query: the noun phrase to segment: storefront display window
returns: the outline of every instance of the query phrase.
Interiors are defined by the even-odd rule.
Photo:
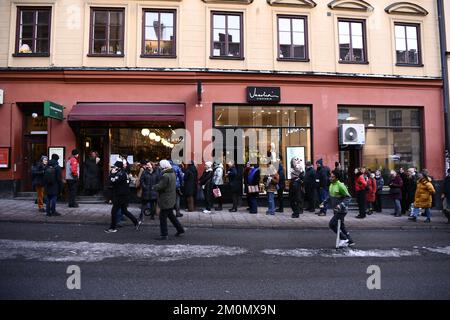
[[[419,170],[421,169],[422,133],[420,114],[420,109],[416,108],[393,108],[371,107],[340,107],[338,110],[338,124],[351,123],[364,123],[366,130],[366,142],[362,150],[362,165],[373,170],[380,169],[384,177],[387,178],[390,170],[397,170],[401,167],[406,168],[415,167]]]
[[[287,147],[304,147],[305,161],[311,160],[311,147],[310,108],[306,106],[251,106],[247,105],[239,106],[232,106],[214,105],[214,126],[220,130],[224,139],[224,155],[227,159],[230,153],[234,152],[235,156],[233,160],[239,164],[243,164],[253,157],[260,166],[263,172],[268,166],[269,162],[276,162],[280,160],[285,170],[288,161],[287,156],[289,152]],[[242,146],[236,141],[226,141],[227,130],[233,131],[242,130],[244,137]],[[256,144],[252,142],[248,135],[254,132],[257,136]],[[242,148],[242,153],[237,151]],[[238,157],[242,154],[242,159]]]

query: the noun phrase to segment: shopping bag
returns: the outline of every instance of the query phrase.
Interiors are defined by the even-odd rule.
[[[213,189],[213,194],[215,198],[218,198],[222,196],[221,193],[220,188],[217,187]]]

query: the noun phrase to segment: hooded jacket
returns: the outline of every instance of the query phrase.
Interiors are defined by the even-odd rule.
[[[154,186],[153,189],[158,192],[158,203],[159,207],[163,210],[172,209],[175,207],[176,199],[176,176],[173,168],[169,168],[162,171],[162,175],[160,179],[159,183]]]
[[[435,190],[432,184],[432,182],[431,178],[427,177],[422,177],[424,178],[419,179],[417,183],[417,186],[415,196],[414,207],[419,208],[431,208],[432,206],[432,196],[435,192]]]

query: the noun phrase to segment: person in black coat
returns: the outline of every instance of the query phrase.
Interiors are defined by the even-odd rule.
[[[155,220],[157,200],[158,196],[157,192],[152,189],[159,181],[161,177],[159,172],[154,170],[151,162],[147,162],[144,167],[144,170],[141,176],[140,180],[140,184],[142,192],[142,197],[141,195],[142,203],[142,207],[141,212],[139,218],[140,221],[144,221],[143,220],[144,211],[149,210],[150,214],[151,220]]]
[[[285,179],[286,181],[285,173],[281,160],[281,158],[279,164],[278,169],[279,179],[277,192],[278,210],[277,208],[276,212],[282,212],[284,211],[283,200],[283,193],[285,190]]]
[[[117,218],[117,213],[119,209],[126,216],[132,221],[138,231],[142,222],[137,220],[128,210],[127,208],[130,196],[130,191],[128,177],[126,171],[123,167],[123,161],[116,161],[112,170],[109,178],[112,184],[112,198],[113,206],[111,212],[111,224],[109,229],[105,229],[105,233],[110,233],[117,232],[116,224]]]
[[[213,176],[212,163],[208,161],[208,162],[205,163],[205,169],[202,175],[199,180],[199,183],[204,193],[204,195],[206,206],[205,210],[203,210],[203,213],[211,213],[211,208],[213,203],[212,186],[212,180]]]
[[[44,173],[44,187],[47,201],[46,202],[46,216],[61,216],[56,210],[56,201],[59,194],[61,193],[63,185],[62,178],[62,170],[58,163],[59,155],[53,154],[50,160],[46,169],[47,173]]]
[[[45,212],[44,205],[44,181],[43,181],[45,169],[47,167],[48,163],[48,157],[44,155],[42,155],[39,162],[35,164],[32,168],[32,186],[35,191],[36,189],[37,197],[37,201],[39,212]]]
[[[239,199],[242,189],[242,182],[241,178],[238,173],[238,171],[233,161],[230,161],[228,164],[229,168],[227,172],[230,188],[232,195],[232,204],[233,202],[232,208],[228,211],[232,212],[236,212],[237,210]]]
[[[197,191],[198,172],[193,161],[191,163],[185,166],[184,175],[184,195],[186,199],[187,205],[187,212],[195,212],[195,202]]]
[[[305,195],[305,199],[308,203],[308,205],[307,209],[310,213],[315,211],[315,197],[316,177],[316,173],[310,161],[307,161],[306,164],[305,176],[304,181]]]
[[[296,157],[291,159],[291,177],[289,185],[289,197],[291,208],[293,212],[291,216],[293,218],[299,218],[299,214],[303,214],[304,198],[304,172],[302,169],[300,162],[301,160]]]
[[[319,216],[325,216],[326,214],[327,208],[325,204],[324,203],[324,202],[328,197],[330,181],[331,172],[329,167],[328,166],[324,166],[322,157],[321,159],[317,160],[316,163],[317,167],[316,176],[316,183],[318,179],[319,181],[318,186],[317,191],[318,189],[319,200],[321,204],[324,204],[320,209]]]
[[[100,160],[97,156],[96,152],[92,151],[89,156],[89,158],[85,161],[84,166],[84,188],[88,196],[89,195],[95,195],[100,188],[100,168],[98,164]]]
[[[250,171],[248,175],[248,183],[249,191],[247,195],[247,197],[249,197],[250,208],[249,212],[252,214],[257,214],[257,199],[259,195],[260,172],[260,170],[259,165],[255,165]],[[250,189],[255,189],[255,192],[250,192]]]

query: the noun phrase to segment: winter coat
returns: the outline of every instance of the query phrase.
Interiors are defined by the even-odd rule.
[[[266,186],[266,191],[269,192],[275,192],[277,191],[277,187],[279,180],[279,174],[277,173],[274,174],[269,176],[267,176],[264,178],[264,182]],[[270,181],[268,181],[269,179],[270,177]]]
[[[298,201],[304,199],[305,194],[304,193],[303,187],[304,181],[304,172],[302,171],[291,171],[291,177],[289,184],[289,198],[293,201]]]
[[[184,174],[180,167],[178,165],[171,163],[172,165],[172,169],[176,176],[176,188],[179,189],[182,187],[184,178]]]
[[[61,176],[62,171],[61,167],[59,165],[57,160],[49,160],[47,168],[51,167],[55,169],[55,182],[53,183],[44,182],[44,186],[46,195],[52,196],[59,195],[62,190],[63,185],[62,178],[62,174]]]
[[[184,174],[184,195],[187,197],[191,197],[191,196],[195,197],[197,192],[197,186],[198,174],[194,164],[189,164]]]
[[[310,190],[315,188],[316,186],[316,172],[314,168],[312,167],[307,167],[306,170],[304,180],[304,186],[306,190]]]
[[[450,198],[450,176],[446,176],[444,180],[444,182],[442,192],[446,197],[446,198]]]
[[[285,173],[284,169],[280,161],[278,169],[279,178],[279,181],[278,186],[279,190],[284,190],[285,188],[285,179],[286,181]]]
[[[356,192],[364,190],[366,190],[367,182],[363,174],[361,173],[360,173],[355,176],[355,190]]]
[[[87,159],[84,165],[84,188],[88,190],[99,190],[100,188],[100,169],[98,165],[97,164],[95,159]]]
[[[37,187],[42,187],[44,184],[44,179],[43,181],[45,166],[43,165],[44,164],[40,162],[33,166],[32,169],[32,188],[34,189]]]
[[[402,195],[403,181],[400,176],[401,175],[396,175],[395,178],[391,178],[389,182],[390,191],[391,197],[395,200],[400,200],[402,199]]]
[[[151,172],[147,169],[145,169],[142,173],[140,178],[139,183],[142,193],[142,200],[146,200],[147,201],[152,200],[156,200],[158,196],[158,194],[155,190],[151,189],[158,183],[160,179],[160,175],[155,171]]]
[[[419,179],[417,183],[416,191],[415,196],[414,207],[419,208],[431,208],[432,206],[432,196],[435,192],[435,190],[432,184],[432,182],[431,178],[427,178],[423,177],[424,178]]]
[[[168,168],[170,169],[163,170],[159,183],[153,186],[153,190],[158,191],[158,203],[159,207],[163,210],[169,209],[173,209],[175,207],[176,199],[176,176],[173,168]]]
[[[227,173],[229,179],[229,183],[230,187],[232,193],[235,193],[240,194],[241,192],[242,186],[242,182],[240,178],[237,170],[235,166],[234,166],[230,168],[230,169]]]
[[[205,170],[199,180],[199,183],[204,193],[205,199],[208,203],[211,200],[212,196],[212,182],[213,174],[212,169],[208,169],[210,170]]]
[[[377,187],[375,178],[371,178],[369,177],[367,181],[368,189],[366,193],[366,201],[369,202],[375,202],[376,198],[376,195]]]
[[[142,166],[139,170],[139,172],[137,178],[135,182],[136,192],[136,194],[138,198],[142,198],[142,190],[141,183],[140,181],[143,173],[145,169]]]
[[[382,191],[384,184],[384,180],[382,176],[380,175],[380,176],[376,177],[378,176],[375,177],[376,183],[376,193],[380,193]]]
[[[414,176],[408,177],[407,177],[403,180],[403,184],[404,194],[406,197],[406,199],[411,199],[411,203],[415,197],[416,188],[417,184],[417,179],[415,175]]]
[[[219,165],[218,164],[214,170],[213,177],[213,185],[218,186],[224,185],[223,184],[223,172],[224,174],[223,166],[224,165],[220,164]]]
[[[120,205],[127,205],[129,201],[130,193],[129,183],[128,176],[125,170],[121,169],[115,173],[111,172],[109,178],[111,182],[112,188],[112,196],[113,204]]]
[[[260,171],[259,167],[257,168],[252,168],[249,173],[248,176],[248,185],[257,186],[259,186],[260,178]],[[251,174],[253,173],[253,175],[251,178]]]
[[[320,166],[322,167],[318,167],[316,171],[316,179],[320,180],[319,181],[319,187],[322,188],[326,188],[328,189],[330,182],[330,177],[331,175],[330,168],[326,166]]]
[[[66,172],[66,180],[78,180],[79,176],[79,163],[77,158],[73,156],[67,161]]]

